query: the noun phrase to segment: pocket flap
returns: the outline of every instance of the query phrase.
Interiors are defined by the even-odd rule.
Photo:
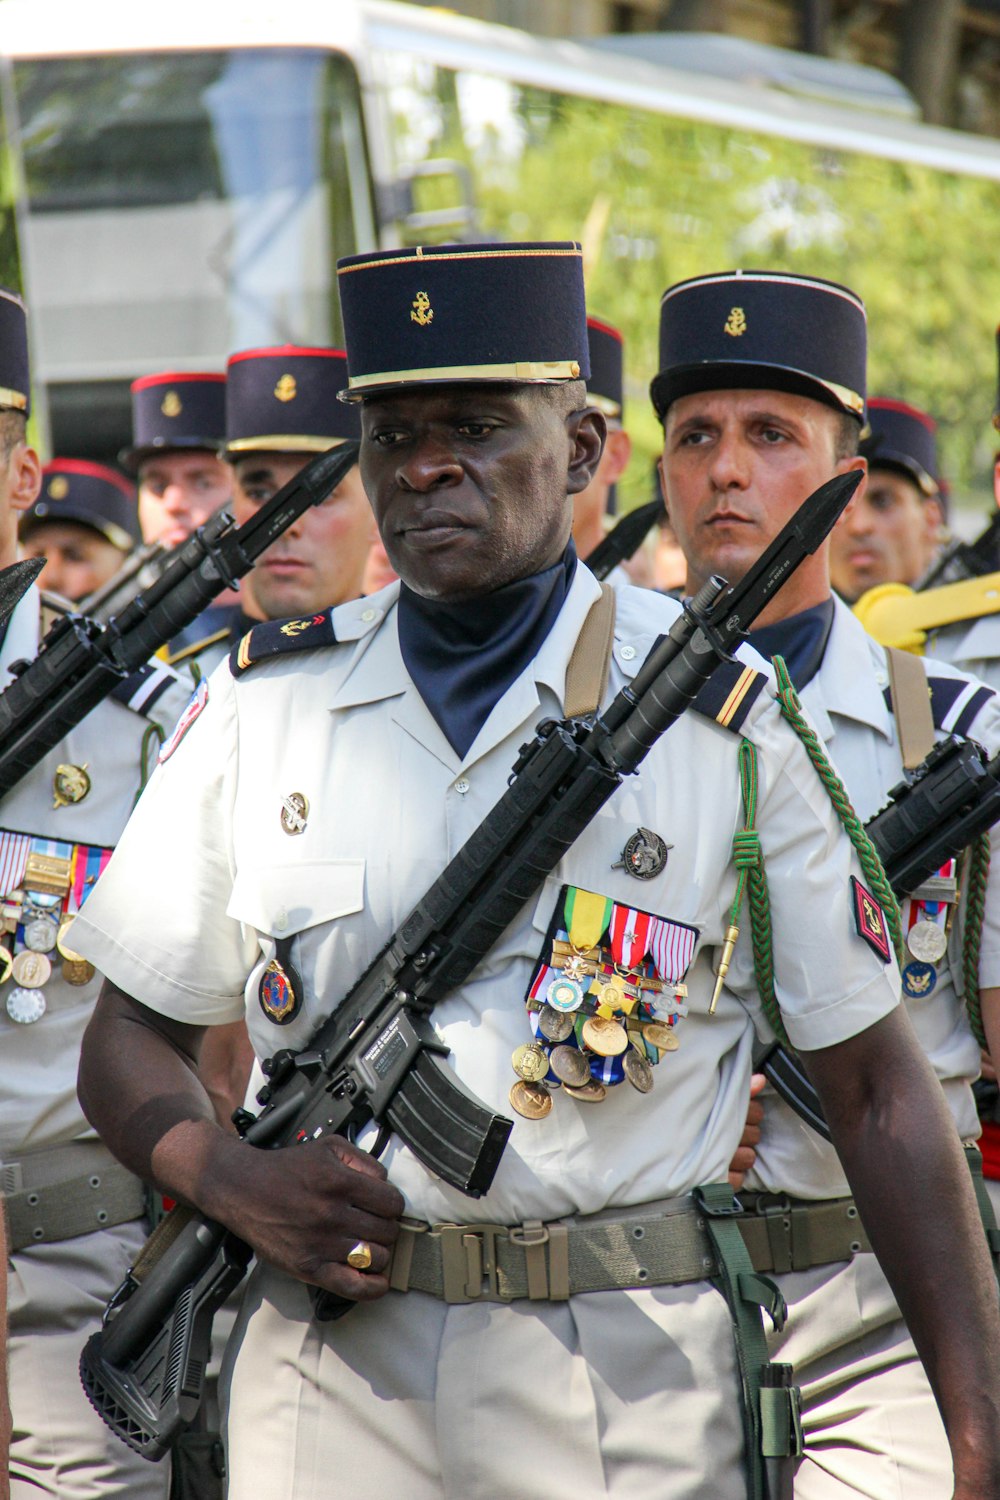
[[[318,861],[288,865],[253,866],[238,870],[227,911],[230,917],[261,932],[277,937],[291,936],[311,926],[361,911],[364,906],[365,860]]]

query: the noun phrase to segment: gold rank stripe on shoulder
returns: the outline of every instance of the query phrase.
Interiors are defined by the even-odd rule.
[[[1000,613],[1000,573],[994,573],[918,593],[903,584],[884,584],[871,589],[855,603],[854,612],[868,633],[882,645],[919,653],[923,650],[928,630]]]
[[[264,660],[294,652],[315,649],[337,643],[332,620],[332,608],[313,615],[285,620],[263,622],[246,633],[230,653],[230,668],[234,677],[239,677],[252,666]]]
[[[749,690],[758,674],[753,667],[747,666],[743,670],[726,699],[716,717],[717,722],[724,727],[728,727],[742,704]]]

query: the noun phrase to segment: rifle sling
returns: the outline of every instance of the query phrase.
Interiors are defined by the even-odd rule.
[[[886,652],[890,679],[893,714],[896,722],[903,765],[906,770],[913,770],[923,762],[934,746],[935,732],[927,679],[922,659],[909,652],[888,646]]]
[[[615,621],[615,596],[613,587],[604,583],[598,600],[594,602],[582,626],[567,667],[564,696],[564,712],[567,717],[577,717],[594,713],[599,706],[607,683]]]

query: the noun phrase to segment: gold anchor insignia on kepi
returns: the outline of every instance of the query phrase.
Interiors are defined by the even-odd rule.
[[[299,835],[306,829],[309,809],[309,802],[305,795],[299,792],[293,792],[284,797],[282,801],[280,819],[283,830],[290,835]]]
[[[428,294],[424,291],[418,291],[413,301],[410,316],[412,321],[421,326],[429,325],[432,321],[434,315]]]
[[[46,492],[49,498],[56,501],[60,501],[66,497],[69,491],[69,485],[68,481],[64,475],[54,475],[47,486]]]
[[[723,330],[732,337],[742,336],[747,330],[747,320],[742,307],[735,306],[731,309]]]
[[[278,380],[274,388],[274,396],[280,401],[286,403],[297,398],[297,383],[294,376],[290,373],[285,373]]]
[[[183,408],[182,403],[178,394],[175,390],[170,390],[165,395],[161,404],[161,411],[163,415],[169,418],[175,418],[180,415]]]
[[[87,770],[88,762],[81,766],[70,764],[61,764],[57,766],[53,779],[54,802],[52,807],[57,808],[82,802],[90,792],[92,784]]]

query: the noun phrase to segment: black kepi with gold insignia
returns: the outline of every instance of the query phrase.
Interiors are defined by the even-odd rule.
[[[650,386],[652,402],[661,420],[672,401],[689,394],[718,389],[775,389],[816,399],[864,423],[866,379],[866,319],[863,301],[845,286],[816,278],[771,271],[732,271],[689,279],[667,289],[661,301],[659,369]]]
[[[133,444],[119,453],[118,460],[130,474],[136,475],[141,464],[156,454],[187,450],[216,452],[223,441],[225,417],[225,377],[222,373],[199,372],[164,372],[141,377],[132,383]]]
[[[0,286],[0,410],[11,410],[21,412],[27,417],[30,413],[30,384],[26,310],[21,298],[13,291]]]
[[[552,383],[590,377],[581,250],[575,242],[493,244],[448,244],[351,256],[338,262],[338,279],[349,360],[349,388],[341,400],[360,400],[369,394],[414,385],[481,382]]]
[[[358,413],[337,400],[338,393],[348,384],[347,356],[341,349],[285,346],[238,351],[228,362],[227,377],[224,457],[231,461],[248,452],[319,453],[361,435]]]
[[[885,468],[900,472],[913,481],[926,497],[936,496],[940,487],[936,446],[936,423],[929,414],[903,401],[887,398],[872,398],[868,404],[869,431],[860,444],[860,451],[872,469]]]
[[[41,489],[37,500],[21,519],[18,530],[19,537],[23,542],[38,523],[57,521],[71,522],[93,529],[123,552],[128,552],[140,539],[135,489],[122,475],[103,465],[86,460],[57,458],[43,468]]]

